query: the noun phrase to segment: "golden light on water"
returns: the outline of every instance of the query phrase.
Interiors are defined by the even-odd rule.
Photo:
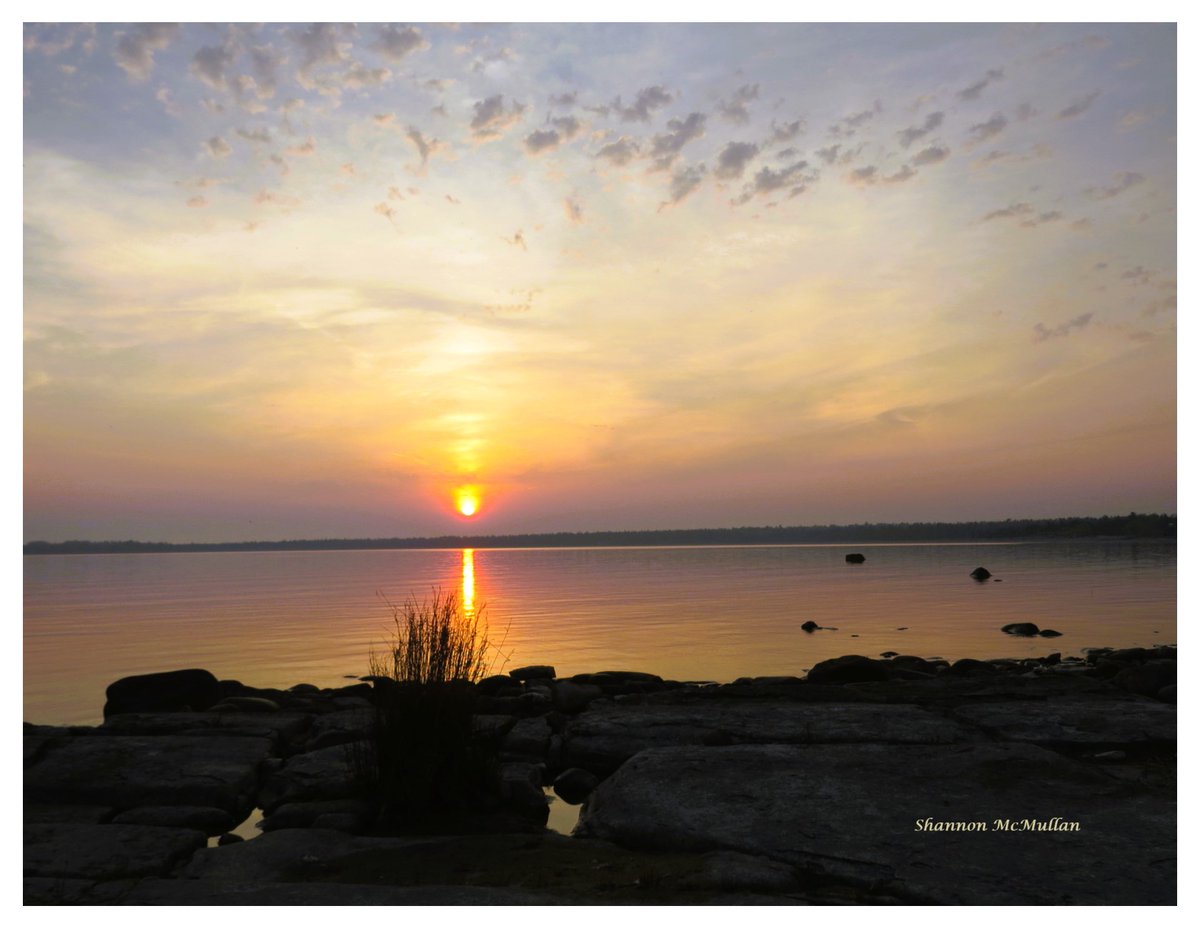
[[[481,500],[478,490],[473,486],[465,486],[457,489],[455,493],[456,506],[460,514],[467,518],[476,514],[480,506]]]
[[[463,610],[468,617],[474,614],[475,606],[474,549],[463,549],[462,554],[462,585],[461,590],[462,594]]]

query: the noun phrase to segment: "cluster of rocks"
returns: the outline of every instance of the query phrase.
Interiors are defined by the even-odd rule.
[[[25,902],[126,903],[1040,903],[1173,903],[1175,899],[1175,648],[1161,647],[1020,660],[931,660],[891,653],[880,659],[849,655],[815,665],[806,677],[745,678],[725,685],[668,681],[652,674],[609,671],[559,678],[551,666],[527,667],[479,683],[474,738],[498,756],[497,794],[506,821],[448,836],[382,837],[376,831],[362,762],[380,688],[365,682],[337,689],[258,689],[196,670],[132,677],[110,686],[105,721],[96,728],[25,727]],[[933,835],[914,831],[917,819],[952,821],[1061,817],[1080,826],[1073,833]],[[583,804],[574,837],[545,832],[548,786],[565,802]],[[261,835],[243,840],[231,831],[261,815]],[[1009,869],[1033,864],[1039,874],[1014,877]]]

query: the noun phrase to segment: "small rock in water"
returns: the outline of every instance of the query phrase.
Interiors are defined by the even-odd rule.
[[[552,679],[556,678],[556,671],[554,667],[549,665],[533,665],[514,669],[508,675],[517,680],[542,679]]]
[[[846,562],[852,564],[861,564],[865,562],[865,556],[860,553],[852,553],[850,554],[846,554],[845,559]]]
[[[898,631],[905,631],[909,629],[909,627],[905,626],[907,627],[899,627],[895,629]]]
[[[1003,626],[1001,630],[1007,634],[1019,636],[1036,636],[1039,632],[1039,628],[1034,624],[1030,622],[1020,622],[1018,623],[1011,623]]]
[[[980,582],[984,581],[992,577],[991,573],[986,568],[981,566],[973,570],[970,574],[971,577]]]
[[[813,621],[809,620],[801,624],[801,629],[808,633],[811,633],[821,628]]]
[[[217,846],[225,846],[233,844],[240,843],[244,841],[243,837],[233,832],[227,832],[220,835],[217,840]]]
[[[1044,629],[1040,631],[1040,636],[1044,637],[1051,638],[1062,636],[1061,632],[1051,629]]]
[[[885,651],[880,654],[881,657],[890,659],[899,655],[897,651]]]

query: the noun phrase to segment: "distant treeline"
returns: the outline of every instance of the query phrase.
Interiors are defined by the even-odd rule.
[[[479,536],[466,535],[375,539],[323,539],[183,544],[132,541],[68,541],[60,543],[33,541],[25,544],[24,554],[276,551],[299,550],[570,547],[831,544],[1089,538],[1176,538],[1176,518],[1173,514],[1130,514],[1126,516],[933,523],[872,523],[847,525],[748,527],[678,530],[583,532]]]

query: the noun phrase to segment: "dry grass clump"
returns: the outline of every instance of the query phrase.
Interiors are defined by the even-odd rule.
[[[389,648],[383,652],[371,651],[369,669],[372,676],[388,678],[398,683],[433,686],[461,681],[476,683],[489,675],[497,648],[492,645],[482,607],[470,615],[459,610],[457,592],[443,593],[435,588],[429,601],[422,603],[411,597],[400,607],[388,602],[393,615],[394,629]]]
[[[447,813],[478,810],[495,784],[495,754],[473,745],[472,719],[477,701],[476,683],[487,676],[500,658],[499,648],[491,642],[482,606],[472,614],[460,610],[457,593],[434,590],[426,602],[411,598],[400,607],[390,603],[394,626],[386,650],[370,652],[369,669],[374,680],[375,732],[361,759],[360,773],[375,791],[380,831],[408,832],[436,830]]]

